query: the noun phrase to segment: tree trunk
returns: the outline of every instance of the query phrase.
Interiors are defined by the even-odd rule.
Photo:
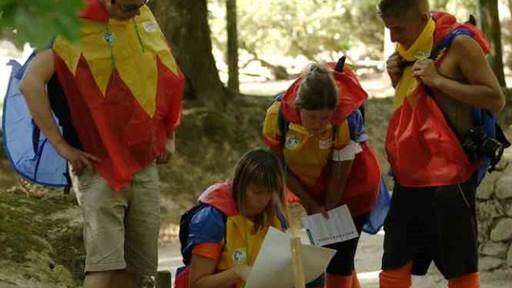
[[[227,103],[228,97],[227,91],[220,80],[213,56],[212,51],[212,45],[210,35],[210,30],[207,17],[207,0],[158,0],[149,2],[164,34],[168,40],[179,65],[187,79],[187,85],[185,91],[185,98],[190,99],[196,99],[208,106],[217,107],[222,107]]]
[[[482,29],[484,33],[490,42],[491,46],[491,50],[490,61],[492,67],[499,81],[501,86],[506,86],[503,65],[503,54],[501,38],[501,27],[499,19],[498,4],[498,0],[479,0],[480,21]]]
[[[433,8],[436,10],[446,11],[446,9],[447,5],[450,0],[434,0],[433,3]]]
[[[238,44],[237,21],[237,15],[236,0],[226,0],[226,12],[227,34],[227,53],[228,75],[229,76],[228,83],[228,88],[234,93],[238,94],[239,90],[239,78],[238,55]]]

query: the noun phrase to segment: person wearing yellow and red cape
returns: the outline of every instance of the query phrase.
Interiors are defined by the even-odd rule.
[[[380,279],[380,287],[387,288],[411,287],[411,274],[425,275],[432,260],[448,282],[448,287],[454,288],[459,287],[470,288],[479,287],[477,232],[475,213],[476,172],[480,163],[469,160],[459,141],[474,124],[471,111],[474,107],[496,113],[503,109],[505,101],[497,80],[485,58],[489,47],[481,32],[471,23],[460,24],[450,13],[430,12],[427,0],[381,0],[379,6],[380,14],[386,27],[390,29],[392,42],[397,42],[396,52],[387,60],[387,71],[396,90],[395,99],[395,111],[391,117],[386,138],[386,149],[395,180],[395,186],[390,209],[385,225],[384,251]]]
[[[287,167],[287,187],[294,195],[290,194],[291,199],[296,195],[308,214],[322,213],[347,203],[359,234],[368,219],[368,215],[375,205],[380,185],[380,168],[374,152],[368,142],[368,138],[363,125],[363,118],[359,109],[367,98],[367,94],[361,87],[354,73],[342,63],[336,70],[336,63],[327,63],[326,65],[312,64],[306,71],[267,111],[263,129],[264,141],[267,146],[281,155]],[[359,238],[326,246],[337,251],[327,268],[325,279],[326,287],[333,288],[360,287],[354,268],[354,258]],[[311,283],[307,286],[315,286],[319,284]]]
[[[224,287],[237,288],[244,287],[263,243],[265,237],[270,227],[283,231],[287,230],[287,220],[284,214],[286,208],[285,197],[285,183],[282,163],[276,154],[269,150],[260,148],[248,152],[241,157],[236,166],[232,180],[213,184],[200,195],[197,205],[192,208],[182,215],[180,222],[180,240],[184,266],[177,269],[175,288],[220,288]]]
[[[85,8],[80,12],[80,40],[72,44],[63,37],[57,36],[50,49],[38,52],[31,64],[20,86],[35,121],[59,154],[69,161],[84,221],[84,242],[86,251],[85,278],[84,287],[135,287],[141,276],[157,274],[157,248],[159,229],[159,179],[156,164],[168,162],[174,150],[174,132],[179,124],[181,115],[181,100],[184,82],[184,77],[177,66],[165,39],[155,19],[143,0],[87,0]],[[53,119],[51,108],[58,117],[63,130],[63,136]]]

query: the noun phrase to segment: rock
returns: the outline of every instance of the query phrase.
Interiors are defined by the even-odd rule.
[[[512,216],[512,205],[509,205],[509,207],[506,213],[507,216]]]
[[[491,235],[491,240],[497,242],[511,240],[512,238],[512,218],[506,218],[499,220],[499,221],[495,228],[492,230]]]
[[[502,174],[500,173],[491,173],[486,176],[478,188],[476,194],[476,198],[482,200],[489,200],[494,193],[497,180]]]
[[[493,270],[500,267],[503,263],[504,265],[504,260],[494,257],[481,257],[479,261],[479,267],[481,271],[488,271]]]
[[[510,245],[510,247],[508,251],[507,258],[507,265],[510,267],[512,267],[512,245]]]
[[[497,181],[496,186],[496,196],[500,199],[505,199],[512,198],[512,173],[508,173],[503,176]],[[507,169],[508,172],[511,169]]]
[[[495,256],[501,258],[507,257],[506,256],[508,245],[504,243],[494,243],[490,242],[492,243],[483,244],[480,249],[481,253],[482,254],[488,256]]]
[[[501,217],[505,214],[503,210],[503,208],[500,202],[496,200],[491,200],[489,201],[481,202],[477,204],[478,213],[478,217],[482,219],[489,219]]]
[[[501,172],[506,170],[509,166],[511,159],[512,161],[512,156],[506,148],[505,151],[500,162],[496,165],[495,170]]]
[[[490,220],[492,219],[478,219],[477,223],[478,227],[478,242],[481,243],[487,243],[487,242],[489,239],[489,237],[492,226],[493,221]]]

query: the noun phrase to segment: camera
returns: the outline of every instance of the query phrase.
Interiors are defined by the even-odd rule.
[[[495,139],[487,136],[484,130],[484,126],[477,126],[469,129],[465,134],[462,140],[462,146],[468,157],[472,161],[476,161],[482,157],[486,156],[494,160],[499,160],[503,154],[504,148],[503,144]]]

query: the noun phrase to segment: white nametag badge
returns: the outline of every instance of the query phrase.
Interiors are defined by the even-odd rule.
[[[286,139],[285,147],[290,150],[294,150],[295,149],[299,146],[300,142],[300,139],[294,136],[287,136]]]
[[[148,32],[156,32],[158,28],[158,27],[156,23],[151,21],[147,21],[142,24],[145,31]]]
[[[232,259],[234,264],[246,264],[247,256],[246,249],[244,248],[234,249],[232,256]]]

